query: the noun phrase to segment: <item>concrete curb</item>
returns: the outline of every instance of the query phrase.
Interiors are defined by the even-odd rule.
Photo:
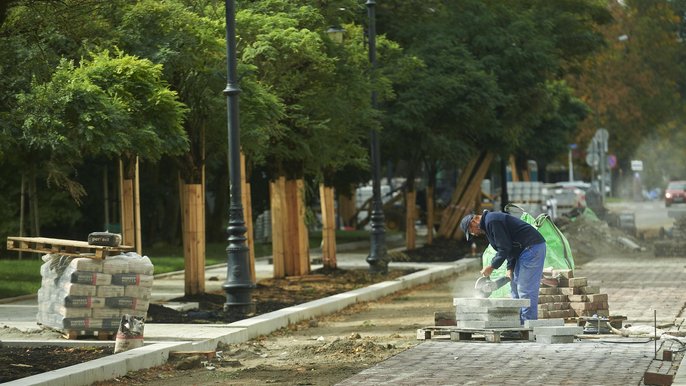
[[[160,340],[177,339],[170,336],[164,337],[165,331],[177,333],[179,341],[159,342],[146,345],[142,347],[96,360],[5,383],[4,385],[78,386],[111,379],[124,375],[128,372],[158,366],[166,363],[170,351],[189,350],[214,350],[219,343],[232,344],[244,342],[261,335],[265,335],[291,324],[317,316],[335,312],[355,303],[374,300],[401,290],[463,273],[468,270],[480,268],[480,259],[464,258],[453,263],[437,265],[425,264],[411,264],[425,269],[390,281],[386,281],[366,287],[265,314],[225,325],[193,325],[191,329],[184,329],[177,325],[160,325],[150,324],[145,327],[158,331],[145,335],[147,339]],[[20,341],[1,341],[3,345],[7,344],[18,345]],[[44,345],[51,345],[53,342],[39,341]],[[77,344],[82,346],[88,342],[81,341]],[[38,341],[32,341],[30,345],[36,345]]]
[[[171,342],[169,343],[160,343],[149,345],[95,360],[13,381],[3,384],[9,386],[27,385],[56,386],[89,385],[95,382],[108,380],[124,375],[129,372],[166,364],[170,351],[183,350],[189,346],[189,342]]]

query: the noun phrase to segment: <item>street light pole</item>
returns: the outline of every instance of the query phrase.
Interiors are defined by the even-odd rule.
[[[388,263],[386,257],[387,251],[385,243],[385,227],[383,209],[380,190],[380,154],[377,129],[372,129],[370,135],[371,158],[372,166],[373,192],[371,218],[370,253],[366,260],[370,267],[370,272],[383,274],[387,273],[388,267]],[[373,109],[377,109],[377,93],[375,89],[376,83],[376,43],[375,0],[367,0],[366,4],[368,12],[368,32],[369,46],[370,78],[372,83],[371,104]]]
[[[246,243],[247,239],[245,235],[247,229],[245,225],[241,196],[240,139],[238,99],[241,91],[238,85],[236,57],[235,6],[235,0],[225,0],[226,19],[227,72],[228,80],[226,88],[223,92],[227,99],[228,137],[228,155],[230,186],[229,224],[227,230],[229,244],[226,249],[227,253],[227,278],[222,287],[226,293],[227,300],[224,306],[224,312],[231,312],[240,317],[254,313],[256,305],[252,302],[251,293],[255,285],[252,280],[249,268],[249,250]]]

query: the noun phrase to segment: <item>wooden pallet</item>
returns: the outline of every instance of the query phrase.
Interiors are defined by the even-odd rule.
[[[7,249],[16,251],[42,253],[44,254],[51,253],[70,256],[87,257],[99,259],[103,259],[110,255],[133,250],[133,246],[127,246],[123,245],[116,247],[112,247],[91,245],[84,241],[67,240],[59,239],[36,237],[7,237]]]
[[[118,331],[109,331],[87,330],[68,330],[63,332],[63,337],[70,340],[85,339],[110,340],[115,340]]]
[[[505,328],[483,329],[467,329],[448,326],[432,326],[422,328],[417,330],[417,340],[440,339],[449,339],[453,341],[462,341],[483,340],[494,343],[498,343],[504,340],[521,340],[528,341],[529,337],[530,329],[524,328]],[[508,338],[501,335],[506,332],[520,332],[520,338]]]

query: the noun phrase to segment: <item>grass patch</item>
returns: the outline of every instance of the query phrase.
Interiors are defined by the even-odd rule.
[[[0,259],[0,298],[5,298],[37,293],[41,283],[40,267],[44,262],[38,257],[26,257],[22,260],[10,259]],[[158,245],[144,249],[144,254],[150,258],[154,266],[155,274],[179,271],[184,269],[183,247],[179,246],[167,245]],[[206,248],[206,266],[227,263],[227,243],[207,243]],[[369,231],[337,231],[336,235],[337,243],[344,243],[365,240],[369,240]],[[260,243],[255,245],[255,257],[271,256],[271,244]],[[311,232],[309,242],[311,248],[319,247],[321,242],[321,232]],[[28,256],[38,256],[35,254],[28,254]]]
[[[12,297],[29,294],[36,294],[41,284],[40,267],[44,261],[37,259],[24,259],[22,260],[0,260],[0,298]]]

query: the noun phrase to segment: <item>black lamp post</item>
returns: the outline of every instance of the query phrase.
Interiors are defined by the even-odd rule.
[[[385,227],[383,209],[380,190],[380,155],[377,130],[372,129],[370,135],[371,158],[372,166],[373,192],[371,218],[370,253],[366,260],[370,267],[370,272],[384,274],[388,271],[387,251],[385,243]],[[369,46],[370,78],[372,82],[371,107],[376,110],[377,105],[377,94],[375,89],[376,77],[376,45],[375,0],[367,0],[366,4],[368,12],[368,32]]]
[[[254,313],[255,307],[251,297],[252,290],[255,286],[252,280],[249,268],[249,250],[246,243],[246,229],[241,198],[240,139],[238,98],[241,91],[238,85],[236,57],[235,8],[235,0],[225,0],[226,14],[226,33],[228,82],[226,88],[223,92],[227,98],[228,138],[228,155],[230,186],[230,200],[228,233],[227,260],[227,278],[222,287],[226,293],[227,300],[224,306],[224,312],[231,312],[235,315],[241,317]]]

